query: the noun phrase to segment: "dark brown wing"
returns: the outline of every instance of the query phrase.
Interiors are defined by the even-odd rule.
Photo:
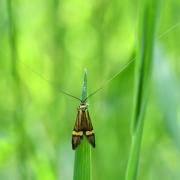
[[[86,127],[85,132],[84,132],[90,144],[95,148],[95,135],[93,129],[92,123],[90,118],[88,110],[85,111],[86,119],[85,117],[86,121]]]
[[[74,151],[81,142],[83,138],[82,123],[82,111],[80,110],[78,110],[78,112],[74,128],[72,134],[72,148]]]
[[[80,110],[78,110],[78,112],[75,124],[72,135],[72,148],[74,151],[81,142],[83,138],[83,133],[87,138],[89,143],[94,147],[95,147],[95,135],[93,129],[93,128],[89,114],[88,110],[84,111],[83,112],[80,108]]]

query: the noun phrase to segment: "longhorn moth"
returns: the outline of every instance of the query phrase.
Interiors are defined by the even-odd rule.
[[[133,59],[129,61],[122,66],[119,72],[118,72],[108,80],[101,86],[93,92],[87,96],[81,99],[57,87],[57,83],[53,82],[52,82],[48,80],[40,74],[32,69],[32,68],[28,66],[24,63],[22,61],[22,65],[23,64],[33,72],[39,76],[41,78],[50,84],[57,88],[58,91],[65,95],[80,101],[80,104],[78,108],[78,111],[75,123],[74,128],[72,132],[72,149],[75,150],[81,142],[83,140],[83,136],[86,136],[88,140],[88,141],[95,149],[95,135],[89,113],[88,108],[87,99],[94,95],[101,90],[107,85],[123,71],[127,68],[129,64],[130,64],[135,60]]]

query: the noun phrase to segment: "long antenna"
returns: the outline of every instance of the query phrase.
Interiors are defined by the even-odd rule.
[[[85,100],[85,101],[90,97],[94,95],[104,88],[106,86],[115,78],[128,67],[128,65],[132,63],[135,59],[135,58],[132,59],[127,62],[127,63],[122,66],[119,72],[118,72],[108,80],[96,90],[93,92],[89,94],[89,97],[88,95],[86,99]]]
[[[75,96],[68,93],[57,87],[55,88],[59,90],[58,91],[62,92],[61,93],[73,98],[79,101],[81,101],[81,99]],[[54,85],[56,85],[56,83],[52,82],[48,82]]]
[[[73,98],[79,101],[82,101],[81,99],[75,96],[70,94],[58,87],[58,83],[54,82],[51,81],[47,79],[39,73],[33,69],[29,66],[27,65],[23,62],[19,60],[25,67],[29,69],[34,73],[40,77],[42,79],[48,83],[53,85],[57,90],[63,94],[65,94],[65,95]],[[108,80],[101,86],[96,90],[94,92],[90,93],[90,95],[86,97],[83,101],[86,101],[88,98],[94,95],[101,90],[106,86],[115,78],[122,72],[126,69],[129,64],[134,61],[135,57],[134,59],[132,59],[122,66],[122,67],[119,72],[118,72]]]
[[[135,60],[136,57],[132,59],[122,66],[122,67],[119,72],[118,72],[108,80],[99,88],[89,95],[85,100],[85,101],[90,97],[94,95],[101,90],[107,85],[112,81],[110,80],[112,80],[118,76],[121,72],[123,72],[128,65]],[[165,32],[158,36],[158,39],[160,39],[170,32],[171,31],[173,30],[180,25],[180,22],[179,22],[175,24],[166,30]]]
[[[83,101],[81,99],[75,96],[70,94],[58,87],[59,86],[58,83],[54,82],[52,82],[44,77],[39,73],[37,72],[29,66],[24,63],[23,61],[19,60],[17,60],[21,63],[26,67],[36,74],[42,79],[48,83],[51,84],[56,87],[57,90],[63,94],[64,94],[75,99],[79,101]],[[96,90],[94,92],[90,93],[90,95],[85,99],[83,100],[85,101],[90,97],[94,95],[101,90],[107,85],[123,71],[124,71],[127,66],[136,59],[134,58],[132,59],[122,66],[122,67],[119,72],[118,72],[108,80],[101,86]],[[165,31],[165,32],[158,36],[158,39],[160,39],[170,32],[171,31],[175,29],[176,27],[180,25],[180,22],[177,23],[169,28],[169,29]]]
[[[63,90],[58,87],[58,83],[53,82],[47,79],[39,73],[33,69],[29,66],[27,65],[23,62],[19,60],[25,67],[29,69],[34,73],[37,75],[42,79],[48,83],[53,85],[57,90],[63,94],[64,94],[75,99],[79,101],[81,101],[81,99],[75,96],[70,94],[71,93],[67,93],[67,92]]]

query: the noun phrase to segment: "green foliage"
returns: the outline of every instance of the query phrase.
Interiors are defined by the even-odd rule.
[[[88,142],[86,138],[84,138],[84,139],[78,147],[75,153],[74,173],[74,180],[82,180],[86,179],[87,180],[91,180],[91,146]],[[82,88],[82,94],[81,99],[84,100],[87,96],[87,70],[85,70],[84,75],[83,85]]]
[[[140,0],[139,3],[140,8],[139,19],[138,39],[136,52],[137,56],[135,66],[135,77],[134,100],[133,108],[132,127],[132,140],[131,147],[126,175],[126,180],[133,180],[137,179],[138,166],[139,162],[140,154],[141,144],[143,133],[145,114],[149,92],[152,73],[151,74],[152,69],[153,53],[154,42],[155,36],[156,23],[158,0],[145,1],[147,0]]]
[[[90,149],[91,147],[86,138],[85,137],[83,141],[77,149],[75,153],[75,157],[74,172],[74,180],[82,180],[84,179],[91,180],[91,168],[92,170],[91,165],[91,149]]]

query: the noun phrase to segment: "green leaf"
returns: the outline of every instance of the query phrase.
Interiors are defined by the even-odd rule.
[[[86,138],[84,138],[80,145],[78,147],[75,152],[74,172],[74,180],[90,180],[91,178],[91,147]],[[82,100],[84,100],[87,96],[87,71],[85,68],[84,77],[82,91]]]
[[[158,1],[154,0],[149,1],[145,0],[139,0],[139,24],[137,44],[137,51],[136,49],[137,57],[135,63],[135,78],[134,101],[133,107],[132,128],[132,142],[130,152],[126,174],[126,180],[134,180],[137,178],[138,168],[142,138],[144,125],[144,119],[147,103],[149,92],[151,77],[153,52],[153,48],[155,35],[155,29],[157,13]]]

